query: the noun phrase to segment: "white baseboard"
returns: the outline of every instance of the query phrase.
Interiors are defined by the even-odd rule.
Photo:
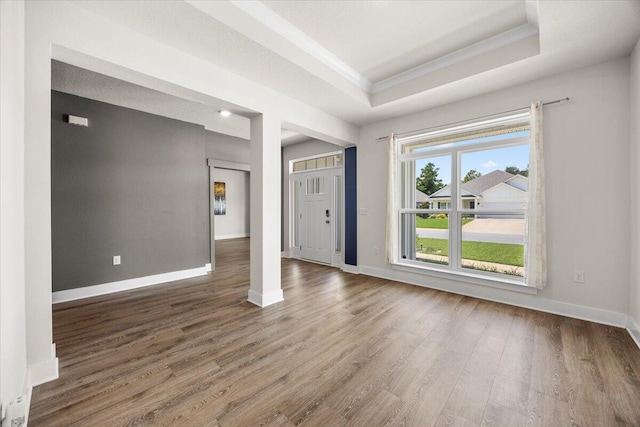
[[[205,266],[196,268],[153,275],[103,284],[53,292],[52,299],[53,304],[58,303],[107,294],[139,288],[163,283],[205,275],[207,271]]]
[[[348,273],[354,274],[358,274],[360,273],[360,269],[358,266],[348,265],[350,264],[345,264],[342,266],[342,270]],[[369,274],[372,275],[374,274]]]
[[[28,425],[31,400],[32,396],[33,388],[41,384],[57,379],[59,376],[59,362],[56,356],[56,349],[55,343],[51,345],[51,358],[48,360],[42,361],[27,367],[24,377],[23,384],[23,393],[26,397],[25,408],[25,419],[24,426]],[[3,427],[7,420],[3,420]],[[6,409],[3,405],[3,411]],[[3,417],[6,415],[3,412]]]
[[[211,263],[207,263],[206,265],[205,263],[205,268],[206,272],[211,272],[212,270],[212,265]]]
[[[629,316],[628,317],[627,330],[638,347],[639,349],[640,347],[640,325],[635,321],[633,317]]]
[[[481,286],[459,283],[449,286],[443,284],[441,280],[430,279],[428,284],[411,278],[411,273],[407,273],[397,270],[390,270],[359,266],[359,273],[381,278],[439,290],[511,305],[593,322],[618,327],[627,327],[628,319],[627,314],[545,299],[540,297]]]
[[[240,233],[236,234],[218,235],[215,236],[215,240],[222,240],[240,238],[245,238],[250,237],[250,234],[246,233]]]
[[[261,294],[252,290],[249,290],[248,295],[248,301],[260,307],[264,307],[280,302],[284,300],[283,291],[281,290],[276,291],[265,294]]]
[[[47,382],[57,379],[59,375],[58,366],[58,359],[56,356],[55,344],[52,344],[51,351],[51,358],[34,364],[29,366],[30,383],[30,387],[34,387]]]
[[[25,375],[24,385],[23,388],[25,389],[26,399],[25,424],[25,426],[28,426],[30,407],[32,396],[33,387],[32,384],[30,369],[27,368],[27,371]]]

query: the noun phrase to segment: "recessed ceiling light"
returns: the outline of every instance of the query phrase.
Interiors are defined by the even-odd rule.
[[[224,117],[229,117],[232,113],[230,111],[226,110],[223,110],[219,111],[220,115]]]

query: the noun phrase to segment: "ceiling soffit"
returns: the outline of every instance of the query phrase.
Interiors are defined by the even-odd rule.
[[[357,70],[273,9],[263,2],[231,0],[227,2],[210,2],[186,1],[192,6],[257,42],[329,83],[361,103],[373,107],[384,105],[458,80],[540,54],[537,0],[511,2],[510,7],[501,10],[469,26],[435,40],[427,40],[424,45],[403,54],[381,59],[374,70]],[[434,50],[437,45],[450,49],[446,52]],[[371,80],[364,74],[382,78]],[[414,58],[420,58],[425,61],[417,64]],[[380,31],[384,31],[384,23],[380,23]],[[434,52],[440,54],[436,58]]]

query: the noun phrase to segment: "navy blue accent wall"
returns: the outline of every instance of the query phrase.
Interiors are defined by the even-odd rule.
[[[345,148],[344,156],[345,174],[345,263],[353,266],[357,265],[357,147]]]

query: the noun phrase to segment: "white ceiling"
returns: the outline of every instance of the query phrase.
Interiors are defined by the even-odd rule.
[[[201,125],[209,130],[237,137],[249,139],[249,119],[240,115],[233,115],[224,119],[217,111],[230,108],[226,105],[211,106],[184,99],[108,76],[90,71],[57,61],[52,61],[51,73],[52,77],[52,89],[58,91],[132,109]]]
[[[251,115],[251,111],[245,111],[224,102],[210,102],[206,104],[172,95],[91,71],[58,61],[52,61],[52,89],[57,91],[170,118],[204,126],[208,130],[245,139],[250,139],[250,120],[247,116]],[[282,147],[311,139],[306,136],[289,130],[283,129],[281,134]],[[218,112],[223,109],[227,109],[235,113],[228,117],[222,117]]]
[[[276,1],[268,0],[263,3],[333,53],[339,58],[371,81],[382,80],[407,69],[429,61],[473,43],[526,23],[525,4],[523,0],[499,1],[343,1],[336,2],[320,1]]]
[[[207,2],[189,0],[145,2],[77,1],[78,5],[148,36],[357,125],[361,125],[441,105],[570,70],[628,55],[640,36],[640,2],[636,0],[549,1],[545,0],[482,1],[270,1],[225,1]]]

